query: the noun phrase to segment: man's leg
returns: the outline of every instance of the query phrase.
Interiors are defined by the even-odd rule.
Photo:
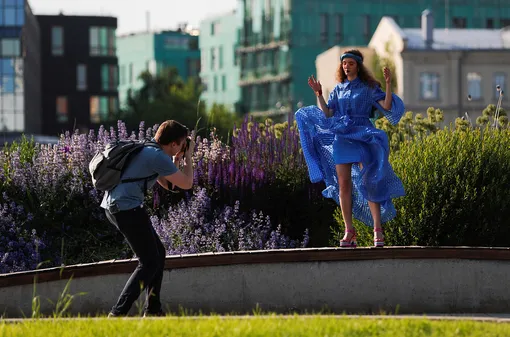
[[[157,261],[160,263],[159,268],[154,277],[151,283],[149,283],[146,290],[148,298],[147,305],[144,312],[148,315],[158,315],[162,314],[162,308],[160,300],[160,295],[163,276],[165,262],[166,252],[164,247],[159,237],[153,228],[152,229],[158,251]]]
[[[153,282],[154,277],[160,272],[161,266],[159,255],[158,243],[154,235],[154,231],[148,215],[144,209],[140,208],[135,209],[112,214],[106,211],[107,217],[120,231],[125,237],[128,243],[133,251],[139,259],[139,264],[127,282],[118,299],[117,303],[112,309],[113,315],[126,315],[139,296],[142,289],[144,289]]]

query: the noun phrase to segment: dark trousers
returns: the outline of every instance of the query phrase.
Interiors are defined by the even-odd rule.
[[[139,264],[127,282],[111,312],[117,315],[126,315],[140,295],[142,288],[147,292],[147,298],[145,312],[151,314],[156,314],[162,311],[160,299],[160,294],[166,254],[165,249],[159,237],[152,226],[150,219],[145,209],[138,207],[137,208],[112,214],[106,209],[106,215],[110,222],[117,227],[124,236],[129,244],[132,250],[138,258]]]

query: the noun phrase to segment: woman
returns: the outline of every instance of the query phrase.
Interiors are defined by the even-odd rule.
[[[404,105],[401,99],[391,92],[391,74],[388,68],[383,69],[386,86],[386,93],[382,91],[380,84],[370,73],[363,63],[363,55],[357,50],[350,50],[342,54],[337,74],[338,83],[330,95],[327,104],[322,95],[321,84],[311,76],[308,80],[309,85],[318,97],[319,105],[300,108],[295,115],[300,134],[300,139],[312,182],[324,181],[326,185],[323,195],[336,201],[340,205],[345,225],[344,237],[340,241],[340,247],[356,247],[356,233],[352,223],[353,217],[374,228],[374,246],[384,247],[384,237],[381,224],[395,218],[396,211],[391,199],[405,194],[401,180],[396,176],[388,160],[389,154],[389,142],[385,132],[375,128],[370,120],[373,110],[380,110],[394,126],[404,114]]]

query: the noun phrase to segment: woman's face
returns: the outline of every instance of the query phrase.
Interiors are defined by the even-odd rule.
[[[358,71],[358,66],[356,60],[355,60],[351,58],[345,58],[342,62],[342,67],[344,72],[348,77],[350,76],[357,75]]]

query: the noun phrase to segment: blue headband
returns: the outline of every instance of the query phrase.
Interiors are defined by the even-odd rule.
[[[357,55],[350,53],[345,53],[341,55],[341,61],[343,61],[345,57],[346,58],[352,58],[356,60],[359,64],[362,64],[363,62],[362,58]]]

